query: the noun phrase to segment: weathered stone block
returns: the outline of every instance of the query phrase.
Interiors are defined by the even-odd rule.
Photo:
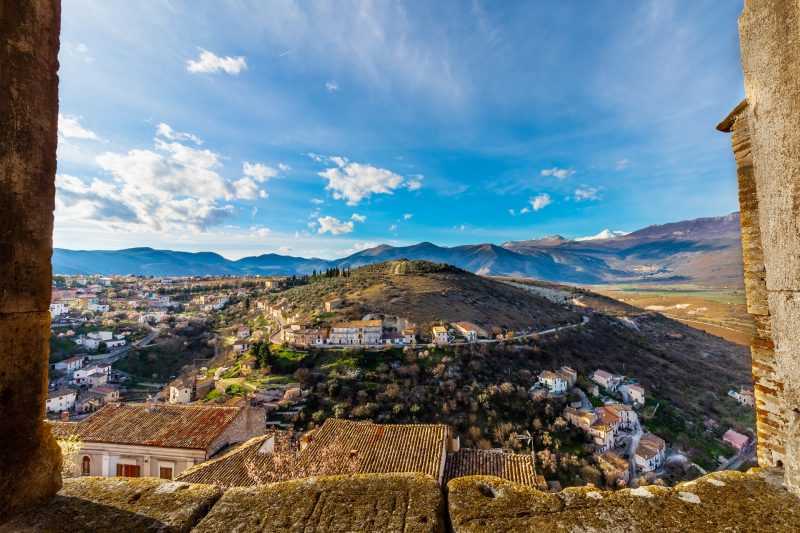
[[[393,532],[431,532],[444,530],[441,515],[442,499],[440,489],[434,480],[428,476],[413,474],[369,474],[365,475],[321,477],[272,484],[265,486],[229,489],[195,531],[206,533],[301,531],[334,532],[368,531]]]
[[[83,532],[118,531],[131,532],[142,531],[187,532],[204,516],[221,495],[221,490],[214,486],[183,483],[150,478],[116,478],[85,477],[65,480],[63,489],[47,504],[19,516],[0,527],[0,532]]]
[[[732,472],[714,473],[689,483],[682,483],[673,488],[647,487],[610,492],[586,487],[566,489],[558,493],[546,493],[497,478],[480,476],[455,479],[448,484],[448,505],[453,531],[457,533],[496,531],[548,531],[639,532],[736,531],[782,532],[800,530],[800,506],[796,497],[772,482],[764,472],[752,471],[748,473]]]

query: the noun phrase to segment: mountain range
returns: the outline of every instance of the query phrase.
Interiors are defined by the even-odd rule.
[[[57,274],[127,274],[161,276],[210,275],[280,275],[306,274],[332,267],[356,267],[396,259],[417,259],[450,264],[478,274],[487,275],[531,277],[544,280],[584,284],[655,281],[663,283],[687,282],[716,286],[742,286],[742,264],[738,212],[724,216],[704,218],[651,226],[629,233],[605,231],[589,239],[571,240],[557,235],[536,239],[506,242],[500,245],[490,243],[445,247],[426,242],[401,247],[382,245],[364,250],[343,258],[331,260],[267,254],[231,260],[212,252],[182,252],[142,247],[111,251],[71,250],[56,248],[53,254],[53,272]]]

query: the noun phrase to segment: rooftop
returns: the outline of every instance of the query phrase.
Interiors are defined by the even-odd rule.
[[[51,422],[52,432],[58,438],[76,434],[83,442],[97,442],[206,450],[215,439],[241,412],[242,407],[227,407],[199,405],[129,404],[110,403],[80,422]]]
[[[510,453],[499,450],[487,450],[463,448],[456,452],[447,454],[445,470],[445,484],[453,479],[466,476],[483,475],[494,476],[528,486],[537,486],[537,481],[533,469],[533,462],[530,454],[520,454]]]

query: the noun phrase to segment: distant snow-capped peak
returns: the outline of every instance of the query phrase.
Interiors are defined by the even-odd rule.
[[[584,241],[597,240],[612,239],[626,235],[629,233],[624,231],[604,229],[596,235],[576,238],[575,241]]]

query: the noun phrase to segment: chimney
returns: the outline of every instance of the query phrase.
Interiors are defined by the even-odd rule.
[[[62,410],[60,414],[60,418],[62,422],[68,422],[70,417],[70,415],[69,411],[66,410]]]

